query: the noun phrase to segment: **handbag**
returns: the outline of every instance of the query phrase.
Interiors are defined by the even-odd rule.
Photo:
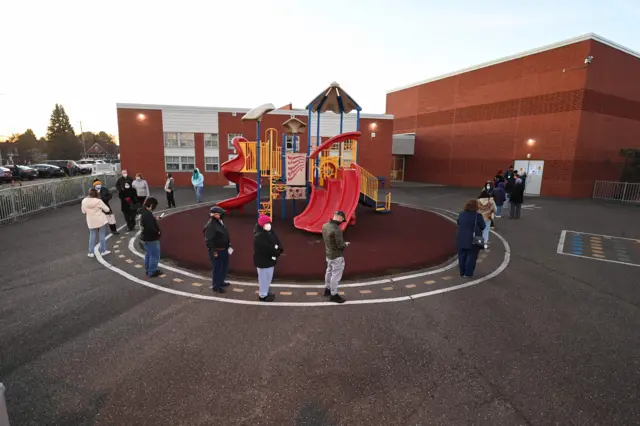
[[[114,214],[107,214],[108,224],[113,225],[117,224],[116,223],[116,219]]]
[[[478,222],[476,217],[474,224],[473,234],[472,241],[472,246],[475,246],[484,249],[485,243],[484,239],[482,235],[476,235],[476,227]]]

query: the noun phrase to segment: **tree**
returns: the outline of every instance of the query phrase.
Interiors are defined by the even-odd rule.
[[[89,151],[96,143],[102,148],[101,152],[109,156],[116,156],[118,152],[118,145],[114,141],[115,138],[111,135],[103,131],[96,133],[86,131],[79,135],[78,134],[78,138],[84,145],[86,150]]]
[[[50,123],[47,130],[47,139],[50,140],[56,136],[65,133],[69,133],[74,134],[74,130],[71,124],[68,116],[65,111],[63,106],[56,103],[50,118]]]
[[[28,129],[24,133],[19,135],[16,139],[15,143],[18,150],[19,158],[15,161],[23,164],[27,164],[32,162],[35,157],[39,157],[38,146],[38,140],[35,134],[32,129]]]

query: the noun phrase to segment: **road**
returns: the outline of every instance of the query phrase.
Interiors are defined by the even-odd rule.
[[[11,425],[470,425],[627,425],[640,423],[640,359],[636,350],[640,345],[640,290],[637,267],[556,253],[562,230],[640,239],[637,207],[600,204],[587,200],[540,199],[525,201],[537,208],[524,210],[522,221],[499,220],[497,231],[511,244],[511,264],[498,276],[477,286],[405,302],[341,306],[337,308],[244,306],[181,297],[141,286],[116,274],[86,257],[86,227],[77,204],[0,228],[0,361],[0,379],[6,387]],[[436,187],[394,188],[394,201],[457,210],[475,191]],[[178,204],[193,196],[188,192],[177,193]],[[206,199],[220,199],[220,191],[209,191]]]

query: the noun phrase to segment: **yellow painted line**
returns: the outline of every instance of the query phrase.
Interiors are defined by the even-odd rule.
[[[246,290],[242,288],[233,288],[232,291],[237,292],[243,292]]]
[[[117,244],[113,246],[114,250],[116,248],[119,248],[119,245]]]
[[[442,280],[449,280],[453,279],[453,276],[446,276],[442,277]]]
[[[284,296],[288,296],[292,295],[292,292],[280,292],[280,295]]]
[[[306,295],[309,296],[317,296],[318,294],[318,292],[306,292]]]
[[[115,250],[112,252],[116,253],[120,253],[120,250]]]
[[[404,286],[407,288],[414,288],[417,286],[414,284],[409,284]]]
[[[134,265],[135,267],[135,268],[141,269],[140,268],[144,267],[142,265],[138,264]]]
[[[393,289],[393,287],[386,287],[381,289],[384,291],[392,291]]]
[[[126,255],[120,255],[117,257],[122,258],[126,257],[124,256]]]
[[[603,255],[597,254],[593,254],[593,257],[600,258],[605,258],[605,256]]]
[[[370,294],[373,292],[370,290],[360,290],[360,293],[363,294]]]
[[[158,277],[163,278],[164,278],[168,275],[165,274],[163,274]]]
[[[203,285],[203,284],[198,282],[194,282],[193,284],[192,282],[192,286],[198,287],[202,287]]]
[[[178,283],[182,283],[183,281],[182,279],[178,278],[174,278],[173,281]]]
[[[134,262],[132,259],[126,259],[126,262],[130,264]]]
[[[593,253],[602,254],[604,253],[603,250],[595,249],[591,249],[591,250]]]
[[[431,285],[436,283],[436,281],[434,280],[430,280],[423,282],[428,285]]]

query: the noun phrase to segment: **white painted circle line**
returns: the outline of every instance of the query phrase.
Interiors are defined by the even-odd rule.
[[[343,305],[370,304],[406,301],[430,296],[444,293],[476,285],[489,280],[498,275],[506,269],[510,261],[510,247],[507,241],[500,235],[492,231],[501,241],[505,248],[505,255],[503,260],[499,267],[488,275],[469,282],[454,286],[436,290],[401,297],[391,298],[348,301],[342,304],[338,304],[329,302],[273,302],[267,303],[255,301],[232,299],[190,293],[163,287],[138,278],[112,265],[105,260],[99,252],[99,244],[94,247],[94,253],[97,260],[108,269],[131,281],[156,290],[172,294],[203,300],[208,300],[226,303],[245,305],[264,306],[317,307],[337,307]],[[452,213],[456,213],[443,209],[438,209]],[[118,228],[122,230],[125,226]],[[112,236],[110,234],[107,239]]]

